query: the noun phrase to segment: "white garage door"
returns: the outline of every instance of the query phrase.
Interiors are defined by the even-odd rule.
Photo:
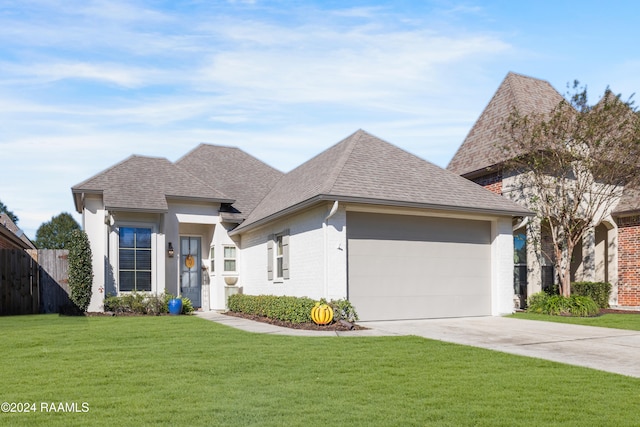
[[[411,319],[491,315],[491,222],[456,219],[348,212],[347,217],[348,261],[348,297],[356,309],[361,320],[380,320]]]

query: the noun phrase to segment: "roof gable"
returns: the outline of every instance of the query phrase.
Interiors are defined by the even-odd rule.
[[[175,198],[194,199],[227,203],[234,201],[223,193],[210,187],[195,177],[166,159],[134,155],[125,160],[73,187],[72,191],[76,197],[76,209],[81,212],[81,207],[79,197],[81,193],[102,193],[105,205],[108,209],[158,211],[163,212],[168,210],[167,198]]]
[[[233,204],[238,219],[245,219],[284,174],[238,148],[212,145],[208,144],[201,144],[177,161],[176,165],[185,171],[226,194],[232,195],[235,200]]]
[[[510,214],[517,212],[524,215],[528,212],[524,208],[469,181],[405,151],[364,131],[360,130],[347,138],[285,175],[256,208],[246,221],[237,228],[239,230],[310,202],[323,199],[351,201],[400,206],[428,207],[438,209],[477,211]]]
[[[563,100],[562,96],[546,81],[509,72],[457,151],[447,167],[448,170],[460,175],[469,175],[507,160],[500,147],[507,143],[500,136],[502,124],[515,107],[521,114],[541,113],[543,114],[549,112]]]

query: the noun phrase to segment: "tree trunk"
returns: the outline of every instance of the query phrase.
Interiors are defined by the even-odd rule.
[[[556,248],[556,266],[559,278],[559,291],[561,296],[569,297],[571,293],[571,256],[574,247],[568,241],[565,248]]]

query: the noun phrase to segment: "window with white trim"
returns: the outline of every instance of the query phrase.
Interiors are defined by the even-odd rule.
[[[270,235],[267,244],[267,251],[268,259],[267,266],[268,280],[273,280],[280,281],[290,278],[289,263],[289,231],[287,229],[281,233]]]
[[[283,235],[277,235],[276,238],[276,278],[283,278]]]
[[[236,272],[236,246],[224,246],[224,272]]]
[[[211,246],[210,249],[210,273],[214,273],[215,271],[215,250],[214,246]]]
[[[151,228],[119,227],[119,290],[123,292],[134,291],[151,291],[152,265],[152,255],[151,240],[152,232]]]

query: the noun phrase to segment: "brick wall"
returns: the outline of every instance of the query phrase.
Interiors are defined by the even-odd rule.
[[[497,194],[502,195],[502,182],[503,180],[502,171],[496,172],[481,176],[473,179],[472,181]]]
[[[632,216],[617,219],[618,227],[618,305],[623,306],[640,306],[640,216]]]

